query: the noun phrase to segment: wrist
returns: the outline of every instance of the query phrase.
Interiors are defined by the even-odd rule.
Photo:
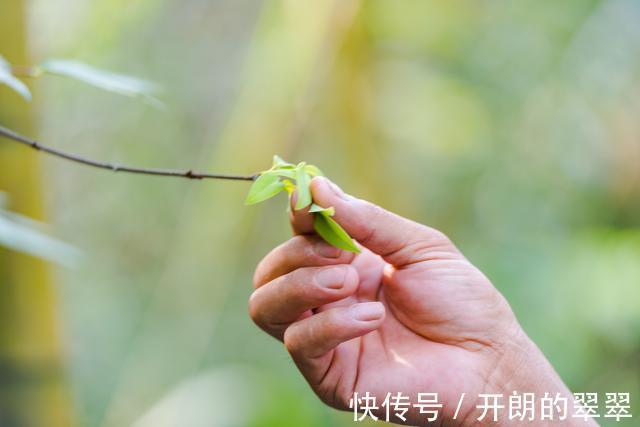
[[[496,393],[502,395],[507,409],[510,396],[515,392],[520,395],[524,393],[533,393],[536,402],[535,411],[535,419],[528,425],[545,426],[559,425],[588,427],[598,425],[593,419],[573,418],[574,408],[574,398],[572,393],[538,347],[518,325],[516,332],[502,350],[501,355],[492,374],[489,378],[485,393]],[[566,398],[566,415],[565,419],[560,419],[561,412],[555,412],[552,420],[542,420],[539,405],[540,399],[544,397],[560,398],[563,402]],[[503,425],[517,425],[509,421],[508,412],[503,421]],[[527,426],[527,421],[522,424]]]
[[[509,341],[504,344],[501,358],[488,384],[488,388],[493,387],[497,393],[503,393],[506,397],[514,391],[520,392],[543,393],[555,393],[570,394],[570,392],[539,348],[526,334],[519,326],[517,331]]]

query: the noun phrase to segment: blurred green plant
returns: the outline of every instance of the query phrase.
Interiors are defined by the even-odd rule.
[[[291,198],[297,188],[297,195],[294,210],[301,210],[307,208],[314,217],[314,229],[328,243],[338,248],[357,253],[361,252],[348,234],[332,217],[336,210],[332,207],[323,208],[313,203],[310,188],[311,179],[316,176],[324,176],[319,168],[305,162],[301,162],[296,165],[286,162],[275,154],[272,167],[268,170],[260,172],[251,187],[245,202],[248,206],[262,202],[271,198],[283,191],[287,192],[289,196],[288,211],[292,206]]]
[[[25,83],[18,79],[12,72],[12,67],[6,59],[0,54],[0,84],[4,84],[12,89],[25,99],[29,101],[31,98],[31,94],[28,88]]]
[[[6,85],[28,101],[32,99],[31,92],[25,83],[17,77],[37,78],[45,74],[64,76],[83,82],[103,90],[126,96],[142,98],[156,106],[162,106],[161,102],[152,95],[159,89],[151,82],[128,76],[104,71],[74,60],[50,60],[33,67],[13,66],[0,54],[0,84]],[[19,251],[51,261],[69,266],[73,265],[78,256],[78,251],[70,245],[59,241],[44,232],[44,225],[24,216],[6,210],[6,195],[0,192],[0,245],[10,249]],[[72,160],[91,164],[92,161],[44,147],[7,129],[0,126],[0,134],[10,139],[16,140],[37,149]],[[114,165],[106,165],[113,170],[118,168]]]
[[[0,54],[0,83],[7,85],[23,97],[27,101],[31,100],[31,94],[27,86],[18,78],[38,78],[46,74],[67,77],[87,84],[102,90],[134,98],[141,98],[157,107],[163,107],[162,103],[153,95],[161,90],[156,84],[142,79],[99,69],[79,61],[74,60],[56,59],[47,60],[38,65],[32,66],[13,66]]]
[[[46,225],[29,218],[7,210],[6,205],[7,197],[5,193],[0,192],[0,245],[8,248],[44,259],[68,266],[74,266],[79,257],[79,253],[77,249],[68,244],[58,240],[46,233],[45,229]]]
[[[271,169],[249,176],[240,176],[196,173],[190,170],[181,171],[161,169],[152,169],[123,166],[97,161],[43,146],[37,142],[0,126],[0,135],[29,146],[37,150],[72,161],[99,168],[125,172],[167,176],[177,176],[194,179],[210,178],[250,180],[254,180],[245,203],[251,205],[267,200],[285,190],[289,196],[289,210],[294,192],[298,190],[294,210],[301,210],[307,208],[314,218],[314,229],[326,242],[340,249],[358,253],[359,249],[346,231],[332,218],[336,210],[332,207],[323,208],[313,203],[310,188],[312,177],[324,175],[317,166],[301,162],[297,164],[288,163],[275,154]],[[0,81],[14,90],[27,100],[32,99],[28,87],[15,76],[38,77],[46,73],[69,77],[104,90],[132,97],[142,97],[161,105],[151,94],[156,90],[156,85],[140,79],[104,71],[74,60],[50,60],[34,67],[13,67],[0,55]],[[12,236],[9,232],[13,228],[6,224],[3,229],[0,222],[0,233],[8,234],[4,240],[0,234],[0,242],[14,248],[20,246],[21,238],[27,236],[24,232]],[[27,248],[31,248],[31,253],[40,254],[49,252],[40,250],[41,246],[27,244]],[[37,241],[32,238],[23,238],[24,242]]]

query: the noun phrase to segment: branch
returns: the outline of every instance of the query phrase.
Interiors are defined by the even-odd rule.
[[[136,174],[176,177],[180,177],[190,179],[213,179],[236,180],[252,181],[256,179],[258,175],[240,175],[218,174],[202,173],[189,170],[160,169],[156,168],[144,168],[120,165],[98,161],[44,146],[34,140],[28,138],[0,125],[0,135],[6,138],[54,156],[85,165],[117,172],[124,172]]]
[[[14,76],[24,78],[36,78],[40,76],[43,72],[39,67],[35,66],[20,66],[13,65],[11,68],[11,72]]]

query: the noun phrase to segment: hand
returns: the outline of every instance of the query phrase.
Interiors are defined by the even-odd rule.
[[[417,393],[436,392],[443,406],[440,416],[445,425],[473,425],[480,414],[475,399],[480,393],[503,393],[506,400],[513,390],[535,392],[537,396],[560,393],[568,398],[571,410],[572,396],[542,354],[521,329],[507,302],[484,275],[467,260],[443,233],[393,214],[375,205],[347,195],[325,178],[315,178],[311,185],[314,202],[324,207],[333,206],[337,210],[334,218],[361,246],[362,252],[356,255],[333,248],[313,233],[312,216],[295,210],[291,219],[296,236],[275,249],[260,262],[254,276],[255,289],[249,301],[250,315],[261,328],[284,343],[301,372],[322,401],[338,409],[347,409],[354,393],[375,395],[379,407],[388,392],[401,392],[415,400]],[[408,425],[424,423],[425,417],[412,407],[406,415]],[[453,420],[462,392],[468,397]],[[376,414],[384,419],[382,407]],[[500,418],[508,423],[503,411]],[[562,425],[572,422],[570,416]]]

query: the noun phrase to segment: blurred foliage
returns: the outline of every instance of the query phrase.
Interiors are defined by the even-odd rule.
[[[76,60],[52,59],[45,61],[38,65],[32,66],[19,65],[16,67],[8,62],[4,57],[0,55],[0,83],[10,87],[27,101],[31,100],[30,90],[20,78],[37,78],[45,74],[57,75],[71,78],[103,90],[131,97],[140,97],[147,100],[156,105],[161,104],[152,94],[159,90],[155,85],[147,81],[129,76],[101,70]]]
[[[27,217],[6,210],[4,193],[0,192],[0,246],[22,252],[51,261],[60,263],[69,266],[73,266],[79,255],[75,249],[66,244],[51,237],[44,231],[45,226]]]
[[[44,62],[36,67],[36,73],[45,73],[67,77],[74,79],[103,90],[131,97],[140,97],[149,101],[156,105],[161,104],[152,94],[159,90],[153,83],[137,78],[126,75],[119,74],[98,69],[82,62],[75,60],[52,59]]]
[[[11,65],[6,61],[4,57],[0,55],[0,84],[3,84],[11,88],[19,94],[26,100],[30,100],[31,96],[30,92],[27,86],[21,81],[12,74]]]
[[[29,88],[17,77],[28,78],[37,78],[44,74],[50,74],[68,77],[106,91],[130,97],[141,97],[153,105],[162,107],[162,103],[151,94],[157,90],[155,85],[149,82],[129,76],[104,71],[75,60],[65,60],[55,59],[46,61],[36,66],[24,66],[16,72],[13,65],[0,55],[0,84],[5,84],[27,101],[31,101],[31,94]],[[0,246],[62,264],[72,266],[79,255],[74,248],[47,235],[44,231],[44,225],[26,217],[8,210],[6,204],[6,194],[0,191]],[[5,134],[0,137],[10,140]]]
[[[273,153],[317,164],[348,191],[447,232],[471,260],[483,270],[510,301],[521,322],[575,391],[631,391],[634,417],[638,418],[640,379],[640,95],[640,6],[633,0],[483,2],[461,1],[213,1],[35,0],[30,7],[31,39],[35,57],[76,57],[106,69],[123,70],[163,83],[167,108],[163,112],[60,80],[31,84],[40,102],[40,139],[98,158],[143,165],[248,173],[266,169]],[[190,182],[109,174],[46,159],[46,202],[55,233],[87,253],[78,269],[60,271],[59,297],[69,369],[82,426],[150,425],[157,416],[167,420],[184,409],[204,420],[221,410],[213,399],[190,399],[189,395],[225,396],[224,409],[237,408],[241,416],[216,425],[277,426],[350,426],[349,416],[323,407],[310,392],[279,343],[257,331],[245,314],[255,262],[290,233],[280,202],[243,208],[246,183]]]
[[[29,252],[62,259],[67,247],[59,245],[43,235],[33,221],[24,217],[40,220],[44,217],[43,194],[44,190],[39,159],[35,152],[2,140],[0,144],[0,193],[12,213],[0,212],[0,314],[0,425],[8,427],[50,426],[73,427],[75,420],[68,378],[63,369],[62,344],[60,340],[56,295],[52,271],[45,261],[24,253]],[[0,2],[0,53],[19,63],[28,63],[27,42],[26,1],[14,0],[9,2]],[[35,111],[21,96],[10,88],[0,84],[0,123],[9,123],[28,133],[34,131]],[[6,249],[8,245],[21,251]]]

